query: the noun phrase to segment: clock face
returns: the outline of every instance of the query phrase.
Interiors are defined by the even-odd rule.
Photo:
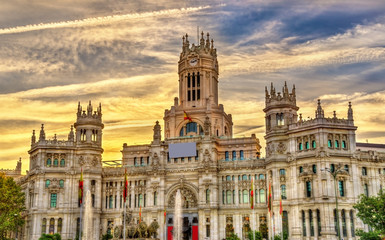
[[[189,62],[190,66],[194,66],[197,65],[198,61],[198,59],[194,58],[192,60],[191,58]]]

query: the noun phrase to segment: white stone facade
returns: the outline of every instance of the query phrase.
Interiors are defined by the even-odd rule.
[[[84,112],[79,102],[76,122],[70,131],[67,141],[47,140],[43,124],[37,141],[33,132],[30,151],[30,169],[21,182],[26,194],[26,223],[23,233],[24,239],[38,240],[42,233],[60,232],[63,239],[75,239],[77,232],[77,219],[81,216],[78,201],[78,184],[82,168],[84,179],[84,191],[90,190],[93,197],[93,219],[95,240],[108,231],[116,233],[122,225],[124,173],[127,168],[129,186],[126,207],[131,212],[134,224],[138,221],[141,212],[141,220],[149,224],[155,221],[161,225],[157,233],[158,239],[169,239],[169,230],[172,225],[175,191],[181,189],[184,200],[183,214],[187,239],[223,239],[232,230],[243,239],[247,239],[246,230],[262,230],[264,226],[268,227],[270,235],[282,232],[281,218],[279,214],[280,195],[282,195],[283,214],[287,220],[286,230],[290,239],[336,239],[334,211],[336,205],[333,175],[326,171],[333,169],[340,172],[336,175],[341,233],[344,239],[355,239],[352,228],[365,228],[352,207],[361,193],[376,194],[385,183],[385,152],[381,152],[385,145],[377,144],[374,150],[368,145],[360,145],[366,150],[356,151],[355,129],[352,109],[349,102],[347,119],[325,117],[319,101],[315,118],[305,121],[297,113],[295,86],[290,93],[285,83],[282,93],[276,92],[273,85],[265,91],[266,101],[265,111],[266,125],[266,158],[260,158],[260,141],[254,136],[233,139],[233,126],[231,114],[226,114],[223,105],[218,103],[218,65],[216,49],[208,34],[205,40],[203,33],[199,44],[190,46],[187,35],[183,37],[183,46],[179,62],[179,98],[174,98],[174,105],[164,113],[164,137],[162,141],[160,123],[155,123],[153,141],[145,145],[123,145],[121,162],[113,167],[102,166],[102,136],[103,126],[101,105],[94,112],[91,101]],[[197,155],[169,158],[170,144],[195,143]],[[270,182],[272,187],[273,207],[271,216],[266,206]],[[252,177],[254,186],[254,209],[251,210],[250,197]]]

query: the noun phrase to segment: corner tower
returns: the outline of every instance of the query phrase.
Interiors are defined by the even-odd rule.
[[[190,44],[187,34],[182,37],[182,51],[178,62],[179,88],[179,97],[174,98],[174,105],[170,110],[166,110],[164,115],[165,127],[165,138],[170,138],[183,136],[200,135],[226,136],[231,137],[233,124],[231,115],[224,112],[223,105],[218,104],[218,69],[217,52],[214,46],[214,41],[210,37],[209,33],[205,35],[202,31],[198,45]],[[210,128],[205,131],[204,128]]]

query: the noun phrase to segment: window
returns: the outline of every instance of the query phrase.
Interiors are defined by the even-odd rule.
[[[232,151],[232,160],[236,160],[236,151]]]
[[[48,178],[46,181],[45,187],[48,188],[50,185],[50,180]]]
[[[42,234],[45,234],[46,232],[46,228],[47,222],[46,218],[43,218],[42,223]]]
[[[312,142],[312,148],[315,149],[316,147],[316,141],[314,139]]]
[[[57,158],[54,159],[54,165],[53,163],[54,167],[58,167],[58,163],[59,163]]]
[[[81,140],[80,138],[81,141],[86,141],[86,130],[85,129],[81,129],[80,132],[80,136]]]
[[[303,232],[303,236],[306,236],[306,224],[305,213],[302,209],[302,222]]]
[[[199,154],[198,149],[196,152],[195,161],[198,161],[199,159]]]
[[[343,149],[347,149],[346,141],[344,139],[342,142],[342,147]]]
[[[336,235],[338,235],[337,219],[336,210],[336,209],[333,210],[334,219],[334,223]]]
[[[153,195],[154,195],[153,204],[155,207],[157,204],[157,195],[158,197],[156,190]]]
[[[288,217],[288,213],[287,211],[283,211],[282,218],[282,220],[283,232],[287,234],[287,236],[289,236],[289,232]]]
[[[362,167],[362,176],[367,176],[367,168],[366,167]]]
[[[335,148],[339,148],[339,141],[337,140],[335,140]]]
[[[147,157],[147,165],[151,164],[150,163],[150,157]]]
[[[335,170],[335,165],[333,164],[331,164],[330,166],[330,170],[333,174]]]
[[[57,193],[51,193],[50,202],[50,207],[52,208],[56,208],[57,204]]]
[[[60,162],[60,167],[65,167],[65,159],[61,159]]]
[[[245,175],[242,175],[242,180],[247,180],[247,175],[243,174]]]
[[[345,211],[343,208],[341,212],[342,226],[342,232],[344,237],[347,237],[347,233],[346,220],[346,216]]]
[[[138,207],[143,207],[143,195],[141,194],[139,194],[138,199]]]
[[[225,204],[225,192],[223,189],[222,194],[222,204]]]
[[[260,180],[266,179],[265,178],[264,174],[260,174],[259,177]]]
[[[348,165],[344,165],[344,169],[348,174],[349,172],[349,166]]]
[[[92,199],[92,207],[95,207],[95,194],[91,194],[91,199],[92,197],[91,201]]]
[[[302,173],[303,171],[303,167],[301,165],[299,168],[299,173]]]
[[[232,194],[233,193],[229,190],[227,190],[226,193],[226,204],[231,204],[232,202],[232,198],[231,200]]]
[[[60,218],[58,219],[57,228],[57,232],[60,233],[61,233],[62,229],[62,218]]]
[[[243,203],[249,203],[249,198],[248,200],[249,195],[249,191],[245,189],[243,191]]]
[[[312,165],[312,169],[313,173],[317,173],[317,167],[314,163],[314,165]]]
[[[318,233],[318,236],[321,236],[321,223],[320,210],[318,209],[316,210],[317,218]]]
[[[264,189],[260,189],[259,192],[259,199],[260,197],[259,202],[261,203],[265,203],[266,202],[265,191]]]
[[[310,149],[310,145],[309,142],[305,142],[305,147],[306,149]]]
[[[309,210],[309,214],[310,226],[310,236],[314,236],[314,227],[313,214],[312,210]]]
[[[225,153],[225,161],[229,161],[229,153],[227,150]]]
[[[355,237],[355,232],[354,217],[354,211],[352,210],[350,210],[350,215],[351,235],[353,237]]]
[[[46,162],[47,167],[51,167],[52,162],[50,158],[48,158]]]
[[[312,195],[312,190],[311,183],[312,182],[308,181],[306,183],[306,197],[311,197]]]
[[[276,116],[277,126],[283,126],[284,124],[284,114],[282,113],[277,113]]]
[[[206,225],[206,237],[210,237],[210,225]]]
[[[206,189],[206,203],[209,203],[210,201],[210,190],[208,189]]]
[[[235,204],[235,190],[233,190],[233,196],[232,194],[233,204]]]
[[[364,195],[368,197],[369,195],[368,185],[365,183],[363,187],[364,189]]]
[[[137,166],[137,159],[138,158],[134,157],[134,166]]]
[[[243,150],[240,150],[240,160],[244,160],[244,154]]]
[[[338,185],[340,196],[343,197],[345,196],[344,185],[344,181],[340,180],[339,182],[338,180]]]
[[[143,166],[144,166],[144,158],[142,157],[140,157],[140,165]]]
[[[50,234],[54,234],[55,219],[53,218],[51,218],[49,224],[49,232]]]
[[[226,176],[226,181],[231,181],[231,176],[229,175]]]
[[[287,199],[286,192],[286,185],[281,185],[281,198],[283,199]]]
[[[64,186],[64,180],[60,179],[62,180],[59,180],[59,184],[60,188],[63,188]]]
[[[285,169],[280,169],[279,172],[280,172],[280,176],[285,176],[286,174],[286,173]]]
[[[328,142],[328,147],[331,148],[332,148],[332,140],[329,139]]]
[[[109,208],[112,209],[113,207],[113,195],[110,195],[109,198]]]
[[[302,143],[299,143],[298,148],[301,152],[303,150],[303,146]]]

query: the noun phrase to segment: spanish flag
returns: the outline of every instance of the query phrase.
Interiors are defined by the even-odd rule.
[[[141,210],[142,212],[142,208],[140,205],[139,216],[139,225],[141,222],[141,214],[142,216]]]
[[[188,118],[189,122],[192,122],[192,118],[189,116],[188,115],[184,110],[184,120],[187,120]]]
[[[268,198],[268,209],[271,216],[272,214],[272,210],[271,212],[272,208],[272,198],[271,187],[271,183],[269,183]]]
[[[81,168],[81,173],[79,183],[79,191],[78,189],[79,195],[79,203],[82,204],[83,196],[83,189],[84,191],[83,186],[83,172]]]
[[[167,219],[166,214],[166,207],[164,210],[164,224],[166,224],[166,217]]]
[[[251,181],[251,195],[250,197],[251,209],[255,208],[254,207],[254,183],[253,179],[255,178],[252,178]]]
[[[128,184],[127,173],[127,169],[125,169],[125,174],[124,187],[123,194],[124,202],[126,202],[127,195],[128,189]]]

